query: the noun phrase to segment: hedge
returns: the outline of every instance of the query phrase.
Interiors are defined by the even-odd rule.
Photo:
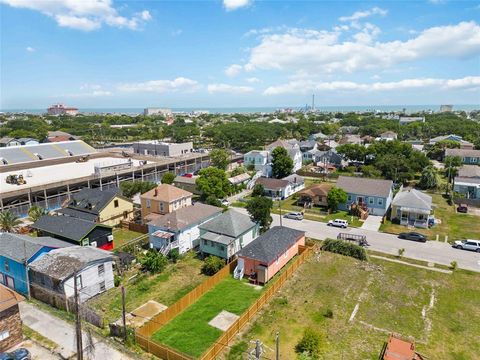
[[[326,239],[323,243],[321,247],[322,250],[331,252],[343,255],[352,257],[363,261],[367,260],[367,256],[366,252],[364,248],[358,245],[348,242],[342,240],[330,239]]]

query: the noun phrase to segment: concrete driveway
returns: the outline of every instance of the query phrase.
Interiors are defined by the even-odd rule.
[[[382,216],[379,216],[369,215],[361,227],[361,229],[373,231],[378,231],[380,228],[382,221]]]
[[[339,232],[350,232],[354,234],[366,235],[367,240],[370,245],[369,249],[393,255],[398,255],[398,249],[405,248],[404,257],[446,265],[448,266],[453,260],[457,261],[458,267],[469,270],[480,272],[480,254],[473,252],[455,249],[451,247],[448,243],[433,241],[429,241],[426,243],[420,243],[407,240],[401,240],[395,235],[380,232],[357,228],[353,228],[341,229],[328,226],[324,223],[305,219],[301,221],[283,218],[282,221],[283,225],[289,227],[299,230],[305,231],[307,236],[313,238],[322,240],[328,238],[336,238]],[[279,215],[272,214],[273,220],[272,226],[279,225]],[[247,213],[245,209],[236,208],[240,212]]]

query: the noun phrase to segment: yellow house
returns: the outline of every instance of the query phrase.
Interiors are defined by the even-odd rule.
[[[193,194],[187,191],[168,184],[162,184],[140,196],[141,202],[141,207],[142,219],[145,219],[146,216],[152,213],[157,214],[164,215],[185,207],[192,205],[192,198]]]
[[[60,215],[75,217],[111,226],[116,226],[123,220],[129,221],[133,219],[134,215],[134,205],[131,200],[119,194],[118,189],[112,190],[111,189],[105,190],[85,188],[74,194],[66,207],[57,211]]]

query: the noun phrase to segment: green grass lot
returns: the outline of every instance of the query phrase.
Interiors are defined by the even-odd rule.
[[[114,228],[113,230],[114,242],[114,248],[116,248],[120,247],[129,241],[134,239],[140,236],[145,235],[143,234],[138,232],[132,231],[126,229],[118,228]]]
[[[330,253],[322,253],[310,257],[295,273],[243,333],[226,356],[230,360],[244,359],[243,351],[252,348],[251,340],[259,339],[271,349],[275,348],[274,342],[276,330],[280,332],[280,359],[298,359],[294,349],[306,327],[311,327],[324,335],[321,360],[347,359],[352,360],[377,360],[383,344],[388,338],[390,331],[415,339],[418,351],[430,359],[441,360],[468,360],[478,358],[480,323],[480,274],[459,270],[450,275],[371,258],[370,263],[362,263],[354,259]],[[359,309],[352,323],[349,319],[355,306],[359,302]],[[267,350],[265,358],[274,358],[274,351]],[[333,318],[324,317],[327,310],[333,311]],[[435,300],[432,308],[428,309],[433,292]],[[425,318],[421,317],[423,309],[427,309]]]
[[[244,281],[240,281],[227,277],[204,295],[196,302],[154,334],[152,338],[157,341],[190,355],[197,357],[204,353],[221,335],[222,331],[207,324],[223,310],[240,315],[260,296],[262,290],[249,285]]]
[[[439,237],[439,241],[444,241],[446,235],[450,241],[468,238],[479,239],[480,237],[480,216],[458,213],[457,214],[455,205],[449,205],[446,200],[441,194],[435,193],[430,193],[435,206],[434,211],[434,216],[441,220],[441,224],[436,225],[430,229],[417,229],[413,230],[428,236],[429,240],[435,240],[438,233]],[[410,231],[404,226],[393,224],[389,221],[381,225],[380,231],[397,234],[401,232]]]
[[[193,252],[188,252],[184,257],[175,264],[169,264],[166,270],[162,274],[149,276],[145,274],[139,274],[136,268],[126,272],[122,279],[122,283],[126,290],[126,309],[129,313],[149,300],[154,300],[167,306],[171,305],[199,284],[206,278],[201,272],[202,261],[196,258]],[[104,316],[106,323],[118,320],[121,316],[122,312],[121,293],[120,288],[112,288],[106,292],[88,301],[89,306],[93,307],[100,315]],[[129,281],[128,279],[138,273],[138,277]]]

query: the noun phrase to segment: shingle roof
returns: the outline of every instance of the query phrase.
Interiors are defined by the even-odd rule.
[[[480,166],[474,165],[465,165],[459,168],[457,177],[463,177],[467,178],[472,177],[480,177]]]
[[[456,149],[446,149],[445,154],[447,156],[474,157],[480,157],[480,150],[464,149],[460,149],[454,148]]]
[[[61,209],[60,209],[56,211],[58,214],[68,216],[74,217],[89,221],[95,222],[98,218],[98,214],[85,211],[78,210],[74,208],[70,208],[69,207]]]
[[[305,181],[304,177],[295,174],[291,174],[291,175],[285,177],[281,180],[285,180],[292,184],[300,183],[301,184],[305,182]]]
[[[279,139],[272,143],[267,146],[267,150],[272,150],[276,148],[277,147],[282,147],[288,150],[298,146],[298,141],[295,139]]]
[[[56,216],[44,215],[32,225],[32,228],[40,230],[76,241],[80,241],[97,226],[108,227],[107,226],[78,218],[67,216]]]
[[[26,235],[7,233],[0,233],[0,255],[18,262],[24,262],[28,260],[38,252],[43,247],[59,248],[72,246],[71,244],[51,237],[33,237]]]
[[[215,214],[221,213],[224,209],[217,207],[200,203],[195,203],[194,205],[182,208],[165,215],[154,216],[154,218],[147,224],[175,231],[181,230],[192,225],[201,223],[202,222]]]
[[[120,196],[118,189],[110,189],[104,190],[88,188],[83,188],[78,192],[72,195],[72,200],[68,206],[72,208],[80,209],[83,211],[87,211],[98,215],[100,211],[112,201],[115,197]]]
[[[275,226],[240,250],[238,256],[254,259],[269,264],[275,260],[296,242],[301,237],[305,235],[305,232],[285,227]]]
[[[418,209],[422,209],[430,211],[432,206],[432,197],[415,189],[408,189],[403,191],[398,192],[392,202],[392,206],[393,205],[400,207],[405,207]]]
[[[24,298],[20,295],[14,291],[2,285],[0,285],[0,312],[2,312],[18,304],[19,302],[24,300]]]
[[[374,196],[387,197],[390,193],[393,183],[391,180],[374,179],[344,176],[340,176],[337,181],[336,186],[340,188],[349,193]]]
[[[269,189],[274,190],[282,189],[289,185],[289,181],[287,180],[270,178],[262,177],[261,177],[256,180],[256,184],[260,184],[264,186],[265,189]]]
[[[104,250],[88,246],[74,246],[66,248],[53,250],[32,262],[29,267],[35,271],[41,273],[58,280],[63,280],[73,275],[75,271],[79,271],[94,262],[105,261],[110,261],[113,257],[112,253]]]
[[[157,201],[169,202],[169,203],[179,199],[191,197],[193,194],[185,190],[181,189],[169,184],[161,184],[155,188],[141,195],[141,198],[159,200]]]
[[[305,196],[316,196],[320,195],[327,196],[329,191],[333,186],[333,184],[326,183],[322,183],[320,184],[314,184],[305,189],[298,192],[299,197],[300,196],[304,195]]]
[[[230,236],[235,238],[239,236],[255,226],[256,224],[251,220],[249,216],[240,213],[234,210],[229,210],[209,221],[200,226],[201,229],[219,234]]]

